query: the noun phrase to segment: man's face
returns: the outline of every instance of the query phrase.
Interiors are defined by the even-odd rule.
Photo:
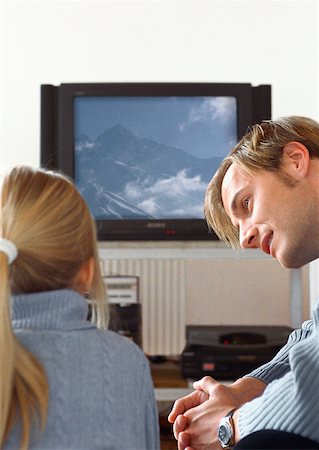
[[[241,248],[257,248],[277,259],[282,266],[294,268],[302,266],[318,256],[314,253],[317,249],[317,245],[314,241],[314,227],[318,227],[318,210],[313,207],[314,203],[307,200],[307,192],[302,184],[297,183],[294,187],[283,182],[278,174],[262,170],[251,176],[242,171],[235,162],[230,167],[226,173],[222,185],[222,198],[225,210],[234,225],[239,231]]]

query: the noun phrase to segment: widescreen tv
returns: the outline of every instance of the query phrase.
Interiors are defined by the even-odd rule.
[[[41,165],[61,171],[74,179],[76,185],[88,204],[97,224],[99,240],[201,240],[217,239],[216,235],[209,231],[203,213],[204,196],[207,185],[221,161],[252,124],[271,117],[271,85],[252,86],[248,83],[75,83],[77,84],[41,85]]]

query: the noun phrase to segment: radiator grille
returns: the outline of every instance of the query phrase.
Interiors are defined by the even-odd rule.
[[[123,275],[128,276],[133,275],[139,277],[139,297],[142,308],[142,317],[143,349],[146,354],[153,355],[173,355],[181,353],[185,344],[186,278],[185,280],[186,264],[186,260],[180,259],[110,259],[101,261],[102,272],[104,276],[111,275],[109,276]]]

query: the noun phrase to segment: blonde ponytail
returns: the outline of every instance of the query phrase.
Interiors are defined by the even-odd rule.
[[[22,425],[21,449],[27,449],[30,433],[31,423],[36,417],[38,408],[40,415],[40,421],[43,428],[46,419],[48,399],[48,387],[46,374],[36,358],[20,345],[14,336],[11,323],[9,275],[8,257],[2,252],[0,252],[0,317],[2,317],[2,321],[0,329],[0,356],[1,366],[0,389],[0,442],[2,448],[9,433],[16,420],[18,413],[21,417]]]
[[[11,402],[13,381],[14,367],[14,338],[12,330],[9,297],[8,267],[7,256],[1,252],[0,255],[0,315],[1,319],[0,334],[0,356],[1,366],[0,389],[0,444],[2,449],[3,443],[8,431],[7,428],[8,419]]]

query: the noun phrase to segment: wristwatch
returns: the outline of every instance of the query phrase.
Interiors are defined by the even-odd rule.
[[[226,449],[230,449],[234,444],[234,426],[232,417],[237,408],[235,408],[230,411],[227,415],[220,420],[220,422],[217,435],[218,435],[218,439],[220,444],[222,448]]]

